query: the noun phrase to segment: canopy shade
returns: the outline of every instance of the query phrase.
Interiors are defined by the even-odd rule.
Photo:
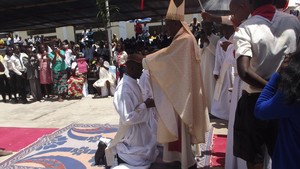
[[[71,26],[100,23],[101,21],[96,17],[98,10],[96,4],[96,0],[0,0],[0,22],[1,20],[0,32],[29,30],[67,26]],[[169,4],[169,0],[144,0],[144,9],[141,11],[141,0],[109,0],[109,5],[119,6],[119,12],[116,16],[112,18],[112,21],[127,21],[133,19],[151,17],[160,17],[165,16]],[[228,5],[231,0],[200,0],[206,10],[216,13],[221,12],[228,11]],[[199,13],[201,10],[198,0],[186,0],[186,14]]]

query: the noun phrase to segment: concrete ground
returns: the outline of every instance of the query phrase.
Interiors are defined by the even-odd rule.
[[[18,104],[6,103],[0,102],[0,127],[22,127],[45,128],[62,128],[72,123],[93,124],[103,124],[107,123],[112,124],[118,124],[119,117],[114,108],[113,103],[113,97],[103,98],[99,98],[95,99],[90,95],[80,100],[66,100],[63,102],[58,102],[54,100],[47,100],[44,102],[35,102],[27,104]],[[222,120],[212,119],[211,122],[212,126],[215,128],[214,133],[217,134],[227,134],[227,123]],[[10,157],[6,156],[4,157],[0,157],[0,162]]]

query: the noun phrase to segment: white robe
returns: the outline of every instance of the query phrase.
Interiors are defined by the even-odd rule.
[[[116,145],[117,146],[112,147],[113,151],[118,154],[119,157],[127,163],[132,166],[148,166],[156,160],[158,153],[156,138],[152,136],[153,129],[149,123],[153,117],[148,111],[145,104],[143,102],[142,93],[140,88],[136,80],[124,74],[124,76],[117,87],[114,98],[114,105],[116,110],[120,114],[119,128],[127,128],[127,131],[125,131],[124,135]]]
[[[186,157],[187,164],[192,164],[196,161],[193,160],[194,156],[192,152],[191,146],[187,145],[184,145],[191,142],[189,136],[187,132],[186,126],[181,122],[181,132],[182,138],[185,140],[182,140],[182,147],[186,147],[187,148],[182,150],[182,154],[188,154],[188,157]],[[140,84],[142,90],[144,101],[148,98],[152,98],[153,96],[152,86],[151,86],[149,70],[144,70],[144,71],[139,81],[139,86]],[[182,161],[182,157],[181,153],[172,151],[168,151],[168,144],[163,144],[164,148],[163,154],[163,158],[164,162]],[[155,108],[150,108],[148,113],[152,113],[155,118],[157,115],[157,109]],[[156,120],[149,124],[153,124],[153,130],[154,128],[156,131],[157,126],[157,122]],[[169,108],[172,109],[170,104],[168,107],[165,103],[165,110],[167,113]],[[154,135],[152,135],[156,138],[157,136],[157,132],[155,131]],[[158,95],[162,95],[162,91],[156,94]],[[155,87],[156,91],[159,89]],[[184,168],[186,164],[183,164]],[[163,97],[165,96],[161,96],[159,97]],[[178,118],[178,117],[179,116],[175,117]],[[178,119],[175,120],[178,121]]]
[[[164,148],[163,161],[167,162],[176,161],[181,161],[181,169],[186,169],[192,166],[196,163],[193,153],[191,149],[191,144],[201,143],[205,142],[205,134],[209,129],[210,125],[209,122],[208,113],[204,90],[203,88],[202,75],[200,68],[200,59],[199,48],[195,39],[186,23],[182,22],[183,28],[178,31],[169,47],[160,50],[147,56],[143,61],[143,65],[145,69],[149,70],[155,103],[158,111],[158,122],[157,139],[159,143],[167,144],[176,141],[181,141],[181,147],[173,147],[170,149],[166,145]]]
[[[200,48],[200,61],[201,59],[200,66],[202,74],[204,89],[205,94],[206,98],[206,102],[208,106],[208,110],[210,114],[211,110],[211,104],[213,97],[216,81],[214,77],[213,73],[215,62],[215,54],[217,42],[219,39],[219,37],[213,34],[207,37],[210,42],[208,46],[203,48]]]
[[[153,98],[153,93],[150,79],[150,75],[148,70],[144,70],[139,80],[139,84],[141,88],[143,97],[143,100],[147,100],[149,98]],[[151,129],[153,129],[152,133],[156,140],[157,134],[157,111],[156,107],[152,108],[149,108],[148,110],[150,114],[151,114],[153,118],[150,118],[150,122],[149,123],[151,127]]]
[[[221,48],[221,43],[225,41],[230,41],[225,38],[223,36],[223,38],[219,40],[217,45],[216,52],[215,66],[214,70],[214,74],[219,76],[216,83],[214,94],[211,107],[211,114],[217,117],[226,120],[230,119],[229,118],[229,113],[231,96],[231,92],[229,92],[229,88],[231,88],[233,84],[233,80],[231,79],[233,71],[232,70],[233,65],[235,61],[233,54],[228,55],[227,56],[225,51]]]
[[[109,92],[107,91],[110,90],[111,95],[114,95],[115,89],[115,81],[116,81],[114,77],[111,72],[110,72],[103,67],[100,67],[99,72],[99,78],[93,85],[93,87],[97,88],[101,88],[101,96],[108,96]],[[109,90],[108,87],[106,83],[108,81],[110,85],[110,86]]]
[[[241,80],[238,75],[238,73],[236,69],[236,63],[234,66],[235,70],[234,75],[235,75],[234,80],[233,89],[231,97],[231,101],[229,115],[228,127],[227,142],[226,146],[225,165],[225,169],[245,169],[247,168],[246,163],[243,159],[235,157],[233,154],[233,129],[235,117],[236,109],[238,101],[240,98],[242,93],[241,86]],[[230,45],[226,51],[226,55],[233,57],[234,47],[233,45]]]

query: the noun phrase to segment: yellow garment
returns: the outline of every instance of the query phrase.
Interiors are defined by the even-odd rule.
[[[157,137],[159,143],[166,143],[178,140],[178,126],[180,125],[175,119],[176,115],[174,113],[178,114],[183,123],[187,126],[189,134],[191,135],[191,143],[201,143],[205,142],[205,132],[207,132],[210,126],[209,124],[208,111],[204,96],[202,76],[200,68],[199,49],[194,37],[186,24],[182,22],[183,26],[174,38],[170,46],[147,56],[143,61],[144,68],[149,70],[152,85],[154,93],[154,99],[158,109],[158,133]],[[164,103],[162,102],[166,102],[165,106],[172,105],[173,110],[168,111],[163,107]],[[161,98],[161,95],[156,93],[156,88],[160,89],[165,98]]]

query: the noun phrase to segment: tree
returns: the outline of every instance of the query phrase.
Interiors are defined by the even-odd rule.
[[[112,18],[114,18],[119,11],[119,9],[118,7],[113,5],[114,6],[109,6],[109,0],[96,0],[96,4],[98,8],[97,18],[100,19],[101,23],[107,32],[107,39],[109,46],[109,50],[110,58],[112,58],[112,45],[111,47],[112,41],[111,22],[110,22]],[[111,61],[112,63],[112,59],[110,59]]]
[[[114,5],[110,6],[108,4],[109,0],[96,0],[96,4],[98,8],[97,18],[100,19],[101,23],[105,29],[110,28],[110,23],[111,19],[115,17],[119,12],[119,7],[118,7]]]

